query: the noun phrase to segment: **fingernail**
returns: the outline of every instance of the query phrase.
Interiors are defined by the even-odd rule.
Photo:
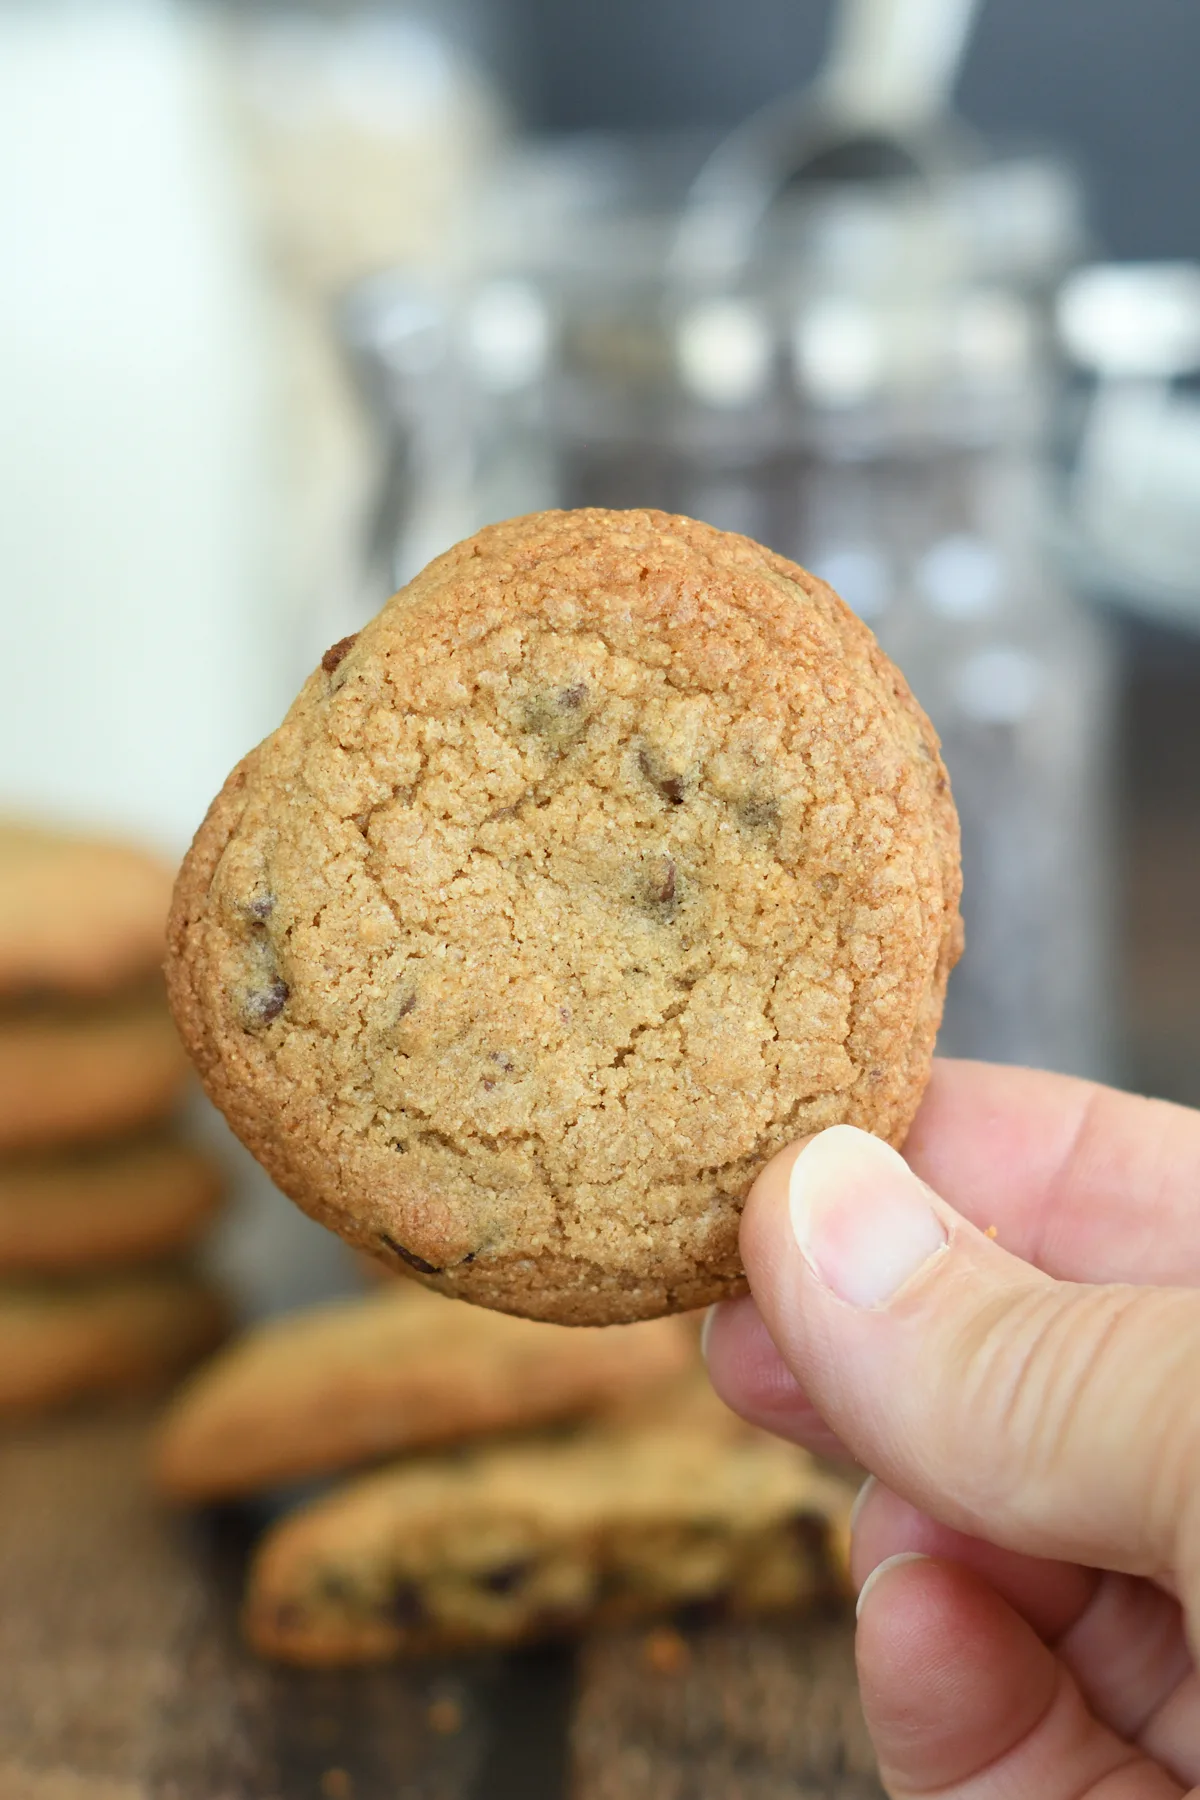
[[[868,1475],[857,1493],[850,1513],[849,1526],[852,1536],[861,1512],[866,1502],[878,1484],[874,1476]]]
[[[711,1334],[720,1303],[715,1303],[707,1309],[701,1326],[700,1347],[702,1359],[707,1362],[708,1352]]]
[[[880,1140],[850,1126],[829,1128],[805,1147],[792,1167],[789,1186],[790,1215],[795,1238],[809,1266],[824,1285],[853,1307],[874,1308],[884,1305],[947,1244],[946,1232],[930,1203],[927,1192],[897,1153]]]
[[[914,1562],[923,1562],[931,1560],[927,1555],[917,1552],[905,1552],[893,1556],[880,1563],[867,1578],[858,1596],[856,1604],[856,1618],[861,1618],[863,1610],[869,1596],[882,1578],[897,1567]]]

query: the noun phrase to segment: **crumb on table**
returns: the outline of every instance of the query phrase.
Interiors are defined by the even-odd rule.
[[[691,1659],[687,1643],[677,1630],[669,1627],[662,1627],[649,1632],[643,1640],[643,1658],[648,1668],[659,1674],[669,1675],[681,1673]]]
[[[453,1736],[461,1729],[463,1721],[462,1707],[457,1700],[449,1696],[439,1696],[432,1701],[427,1711],[427,1720],[430,1730],[440,1736]]]

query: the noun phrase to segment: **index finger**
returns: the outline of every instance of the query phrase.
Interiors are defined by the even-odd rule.
[[[927,1092],[904,1148],[905,1158],[924,1181],[984,1231],[994,1226],[1003,1247],[1056,1277],[1081,1282],[1176,1286],[1200,1285],[1200,1112],[1124,1093],[1074,1078],[988,1064],[937,1060]]]

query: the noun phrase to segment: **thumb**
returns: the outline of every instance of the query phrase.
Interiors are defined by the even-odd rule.
[[[924,1186],[887,1144],[849,1127],[837,1127],[776,1157],[755,1183],[743,1217],[742,1249],[755,1299],[782,1358],[828,1424],[860,1462],[908,1500],[955,1529],[1017,1551],[1154,1577],[1179,1576],[1182,1587],[1200,1600],[1200,1535],[1197,1531],[1200,1428],[1194,1418],[1200,1378],[1200,1295],[1181,1290],[1083,1286],[1055,1281],[1003,1251]]]

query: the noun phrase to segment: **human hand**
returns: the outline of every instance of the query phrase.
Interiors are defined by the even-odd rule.
[[[873,1475],[854,1520],[852,1566],[859,1593],[858,1659],[864,1706],[890,1795],[958,1800],[1166,1800],[1200,1782],[1200,1687],[1191,1646],[1200,1642],[1200,1290],[1200,1153],[1200,1114],[1051,1075],[941,1062],[905,1150],[907,1162],[876,1140],[843,1127],[780,1153],[758,1179],[745,1208],[741,1242],[754,1297],[716,1308],[706,1335],[710,1375],[723,1398],[755,1423],[827,1453],[847,1452]]]

